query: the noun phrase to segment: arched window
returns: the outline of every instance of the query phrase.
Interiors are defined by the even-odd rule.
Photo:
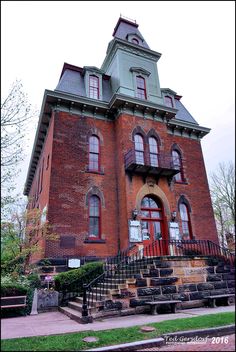
[[[144,165],[144,145],[143,138],[140,134],[136,134],[134,137],[135,147],[135,153],[136,163]]]
[[[174,169],[179,170],[181,171],[174,176],[176,182],[182,182],[183,180],[183,170],[181,157],[180,153],[177,150],[173,150],[172,153],[172,157],[173,165]]]
[[[181,222],[183,238],[184,240],[187,239],[191,239],[192,236],[191,231],[191,227],[190,220],[189,211],[187,207],[184,203],[180,203],[179,207],[180,211]]]
[[[157,167],[159,165],[158,156],[158,145],[156,140],[157,139],[153,137],[149,137],[148,142],[149,140],[149,145],[150,161],[150,165],[153,166]]]
[[[150,196],[146,196],[142,199],[141,206],[141,225],[143,241],[151,241],[162,239],[163,235],[163,214],[161,202],[156,199],[155,200],[151,197]]]
[[[164,97],[165,103],[168,107],[173,107],[173,102],[171,97],[167,96]]]
[[[94,135],[91,135],[89,139],[89,170],[94,171],[99,171],[100,169],[100,142],[98,137]]]
[[[100,227],[101,223],[100,210],[100,200],[98,196],[94,195],[92,195],[89,199],[89,237],[93,237],[98,238],[100,237]]]
[[[136,44],[140,44],[139,43],[138,39],[134,38],[132,38],[131,42],[132,40],[132,43]]]
[[[141,76],[136,76],[137,93],[137,97],[141,99],[147,99],[146,88],[145,79]]]
[[[99,99],[99,79],[98,77],[94,75],[90,75],[89,78],[89,97],[95,99]]]

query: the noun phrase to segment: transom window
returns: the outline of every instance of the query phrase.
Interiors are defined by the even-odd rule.
[[[174,169],[179,170],[181,171],[174,176],[176,182],[182,182],[183,180],[183,173],[182,162],[180,154],[177,150],[173,150],[172,152],[172,156],[173,164]]]
[[[156,139],[153,137],[149,137],[149,145],[150,161],[150,165],[153,166],[157,167],[159,165],[158,158],[158,145]]]
[[[135,147],[135,153],[136,163],[144,165],[144,147],[143,138],[140,134],[136,134],[134,137]]]
[[[180,206],[180,213],[183,236],[183,239],[190,239],[191,237],[191,228],[189,214],[187,206],[183,203],[181,203]]]
[[[173,107],[173,102],[171,97],[167,96],[165,96],[164,101],[165,99],[165,104],[170,107]]]
[[[100,142],[98,137],[94,135],[91,135],[89,139],[89,170],[94,171],[99,171],[100,169]]]
[[[89,78],[89,97],[95,99],[99,99],[99,79],[98,77],[94,75],[90,75]]]
[[[100,219],[101,221],[100,214],[100,200],[98,196],[94,195],[90,197],[89,202],[89,237],[93,237],[96,238],[100,237]]]
[[[145,80],[144,78],[140,76],[136,76],[137,92],[137,97],[141,99],[147,99],[146,88]]]

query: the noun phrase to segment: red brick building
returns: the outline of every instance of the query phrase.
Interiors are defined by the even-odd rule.
[[[104,257],[117,254],[119,250],[123,250],[135,244],[140,246],[150,243],[156,239],[208,239],[218,243],[217,235],[200,141],[210,130],[198,124],[181,102],[181,96],[172,90],[160,88],[157,66],[161,54],[150,49],[138,28],[138,23],[119,17],[101,69],[86,66],[78,67],[65,63],[57,86],[54,91],[45,90],[41,111],[24,192],[29,198],[29,208],[37,207],[41,210],[47,209],[47,218],[54,230],[60,236],[57,241],[42,243],[44,250],[43,257],[63,258]]]

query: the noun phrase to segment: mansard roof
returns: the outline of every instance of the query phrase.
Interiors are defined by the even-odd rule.
[[[142,42],[142,46],[148,49],[150,49],[147,43],[138,29],[139,25],[135,22],[137,21],[132,21],[123,17],[120,17],[114,29],[113,36],[114,38],[118,38],[123,40],[127,40],[127,37],[130,35],[135,35],[139,38],[140,38]]]
[[[199,124],[197,122],[185,107],[180,101],[180,100],[175,98],[175,104],[176,108],[178,111],[175,117],[176,120],[180,120],[188,122],[195,124]]]
[[[94,66],[84,66],[83,68],[65,63],[64,64],[60,78],[60,79],[55,89],[57,91],[65,93],[83,97],[87,97],[85,87],[84,73],[87,71],[94,73],[101,74],[102,76],[102,80],[103,102],[109,102],[112,94],[111,90],[110,81],[110,76],[104,74],[102,70]]]
[[[102,74],[102,83],[103,99],[102,99],[105,103],[109,103],[113,95],[111,86],[110,81],[110,76],[106,75],[99,69],[95,67],[91,66],[88,67],[86,66],[83,68],[72,65],[65,63],[63,67],[62,74],[58,83],[55,90],[61,92],[87,98],[86,94],[84,76],[84,70],[93,71]],[[161,88],[162,93],[167,93],[174,96],[175,102],[175,106],[178,111],[175,116],[175,119],[185,121],[191,123],[198,124],[197,122],[185,107],[180,100],[181,96],[180,96],[174,91],[168,88]]]

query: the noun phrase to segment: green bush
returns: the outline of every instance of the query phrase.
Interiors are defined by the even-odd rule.
[[[31,274],[27,277],[23,275],[17,275],[15,276],[9,274],[1,276],[1,297],[14,296],[20,296],[25,295],[27,296],[26,300],[26,304],[27,304],[25,308],[21,307],[17,308],[6,308],[1,311],[3,317],[7,317],[23,315],[30,314],[33,300],[34,289],[38,283],[37,274]]]
[[[33,296],[34,290],[27,285],[24,285],[20,283],[14,282],[10,283],[1,284],[1,295],[2,297],[13,296],[21,296],[26,295],[26,307],[21,307],[9,308],[3,309],[1,313],[3,318],[6,317],[19,316],[23,315],[30,314],[32,305]]]
[[[1,285],[1,295],[2,297],[13,296],[17,296],[26,295],[28,291],[29,288],[17,283],[13,283],[11,284]]]
[[[63,272],[56,275],[54,279],[55,281],[55,289],[58,291],[68,290],[68,291],[74,287],[72,286],[77,284],[75,283],[81,284],[81,288],[83,284],[88,283],[98,276],[103,273],[103,263],[101,262],[91,262],[93,263],[88,263],[77,269],[73,269],[67,272]],[[81,278],[81,283],[80,281]]]
[[[40,288],[41,286],[41,281],[38,275],[39,274],[33,273],[32,273],[27,276],[27,280],[29,281],[31,289],[32,288]]]

